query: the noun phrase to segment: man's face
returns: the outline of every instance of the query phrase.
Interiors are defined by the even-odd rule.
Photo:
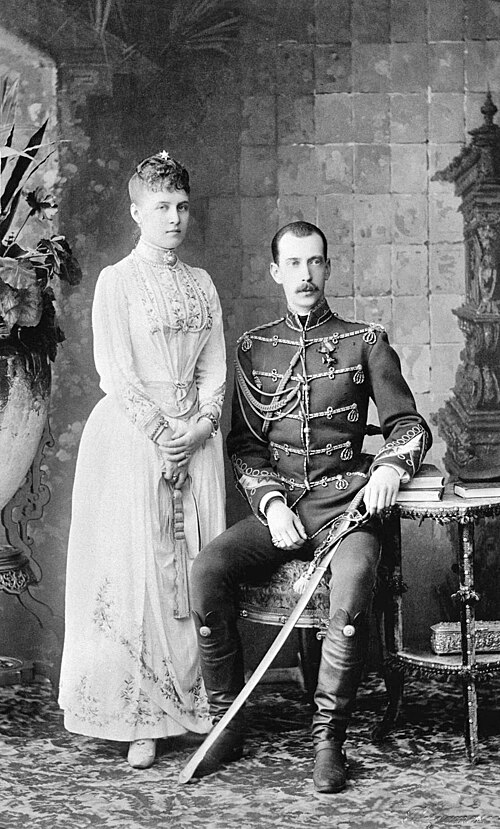
[[[189,198],[184,190],[170,189],[165,189],[155,192],[144,190],[139,201],[131,204],[131,215],[141,229],[141,236],[145,241],[157,246],[168,249],[175,249],[181,244],[185,237],[189,219]]]
[[[320,236],[315,233],[305,237],[297,237],[290,233],[286,233],[279,242],[279,263],[271,263],[270,272],[273,279],[283,286],[289,309],[300,315],[306,315],[324,296],[325,281],[330,277],[330,260],[325,260],[323,248],[323,242]]]

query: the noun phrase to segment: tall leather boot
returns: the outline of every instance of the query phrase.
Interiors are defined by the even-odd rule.
[[[235,622],[217,611],[207,613],[204,623],[196,612],[193,613],[197,631],[202,674],[208,697],[210,714],[214,725],[222,718],[244,685],[244,674],[242,648]],[[193,776],[199,778],[217,771],[224,764],[240,759],[243,751],[243,736],[244,718],[241,710],[231,721],[199,764]]]
[[[322,652],[316,691],[314,696],[315,710],[313,717],[312,731],[316,757],[313,778],[314,785],[318,792],[333,793],[341,791],[346,786],[346,758],[343,749],[347,725],[350,719],[355,702],[366,654],[367,638],[367,628],[365,615],[359,614],[352,620],[346,610],[338,609],[332,618],[322,646]]]

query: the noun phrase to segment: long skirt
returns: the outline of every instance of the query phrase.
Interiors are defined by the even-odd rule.
[[[160,457],[156,445],[125,417],[115,400],[106,396],[93,410],[83,432],[76,469],[67,568],[66,597],[66,629],[62,664],[59,702],[64,711],[66,728],[73,732],[113,740],[168,737],[188,731],[207,733],[211,727],[198,659],[195,629],[180,582],[179,546],[184,548],[187,581],[194,558],[203,546],[225,529],[224,481],[221,434],[210,439],[190,458],[189,479],[182,491],[185,543],[174,539],[173,488],[162,478]]]

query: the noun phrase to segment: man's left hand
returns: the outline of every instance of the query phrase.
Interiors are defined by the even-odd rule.
[[[387,465],[380,465],[373,472],[366,486],[363,499],[366,507],[370,515],[374,515],[379,513],[395,504],[400,484],[400,475],[396,469]]]

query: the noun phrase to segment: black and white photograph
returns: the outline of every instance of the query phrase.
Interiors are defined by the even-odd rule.
[[[500,812],[500,0],[2,0],[0,7],[0,829],[499,829]]]

